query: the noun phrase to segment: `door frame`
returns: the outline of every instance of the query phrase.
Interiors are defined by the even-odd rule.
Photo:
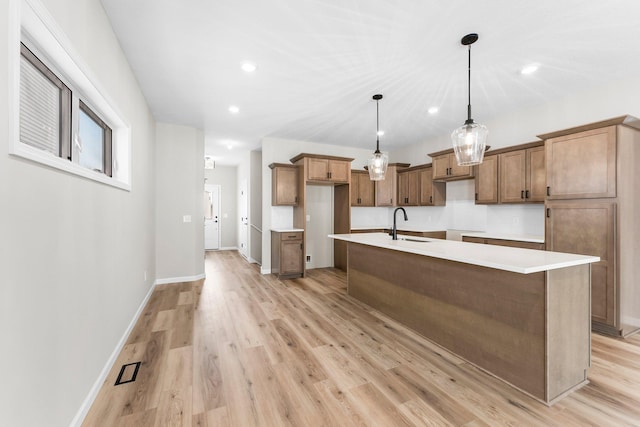
[[[206,240],[206,233],[204,236],[203,242],[204,250],[219,250],[221,246],[222,220],[221,222],[221,185],[217,184],[204,184],[204,191],[210,191],[215,194],[217,192],[217,202],[216,204],[217,208],[217,212],[213,211],[213,215],[218,217],[217,249],[207,249],[205,244]],[[203,234],[205,233],[205,229],[203,226]],[[206,217],[204,220],[206,226]]]

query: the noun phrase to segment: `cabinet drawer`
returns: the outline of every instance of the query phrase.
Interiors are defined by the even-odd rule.
[[[303,232],[284,232],[282,233],[281,234],[281,240],[285,241],[290,240],[302,240]]]

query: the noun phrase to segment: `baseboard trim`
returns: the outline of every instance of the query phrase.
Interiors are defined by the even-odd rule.
[[[198,275],[190,276],[177,277],[158,279],[155,280],[154,285],[158,285],[174,283],[189,282],[203,279],[207,276],[203,273]]]
[[[148,292],[138,308],[132,319],[105,365],[78,411],[70,424],[71,427],[80,427],[105,381],[114,364],[121,352],[130,334],[137,322],[155,288],[155,284],[150,287]]]
[[[265,275],[266,274],[271,274],[271,269],[269,268],[265,268],[261,266],[260,269],[261,274]]]

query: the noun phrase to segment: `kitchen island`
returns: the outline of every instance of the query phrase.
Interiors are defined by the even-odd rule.
[[[383,233],[329,235],[348,244],[348,294],[415,330],[441,346],[535,398],[550,405],[587,382],[587,370],[590,364],[590,264],[599,261],[597,257],[424,238],[402,237],[395,241]]]

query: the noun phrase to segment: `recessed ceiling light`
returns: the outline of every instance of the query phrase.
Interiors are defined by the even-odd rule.
[[[531,74],[538,70],[539,66],[538,64],[531,64],[525,67],[521,70],[521,74],[528,75],[526,74]]]
[[[430,114],[434,114],[438,112],[439,110],[439,108],[437,107],[432,107],[428,109],[428,113]]]
[[[233,114],[237,114],[239,111],[239,107],[233,105],[228,108],[228,111]]]
[[[257,67],[254,63],[248,62],[243,62],[241,66],[242,70],[248,73],[250,73],[254,72],[257,68]]]
[[[384,135],[384,131],[383,130],[379,130],[378,132],[377,130],[377,134],[378,136],[382,136]]]
[[[227,147],[228,150],[232,150],[233,146],[230,144],[228,144]]]

